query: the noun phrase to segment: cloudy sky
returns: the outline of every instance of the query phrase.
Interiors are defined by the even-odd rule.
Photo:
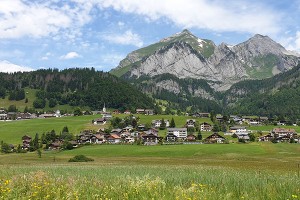
[[[181,31],[186,28],[198,37],[212,40],[217,44],[224,42],[232,45],[245,41],[256,33],[267,35],[284,46],[288,49],[300,52],[300,0],[210,0],[0,0],[0,71],[28,70],[46,68],[93,67],[99,70],[108,71],[118,65],[119,61],[132,51],[148,45]]]

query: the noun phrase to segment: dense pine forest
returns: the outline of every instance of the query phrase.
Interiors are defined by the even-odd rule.
[[[228,90],[224,96],[224,105],[226,105],[228,111],[239,113],[260,115],[277,116],[287,116],[290,118],[300,118],[300,64],[298,66],[286,72],[267,79],[261,80],[249,80],[240,82],[234,85]]]
[[[25,93],[24,88],[28,88],[37,89],[36,96],[37,97],[32,106],[37,109],[43,109],[48,101],[50,108],[58,105],[63,105],[67,104],[71,106],[87,106],[91,109],[101,109],[105,103],[106,106],[112,108],[117,108],[121,110],[130,109],[128,110],[133,110],[137,108],[154,108],[153,100],[142,93],[129,84],[108,73],[96,71],[92,67],[91,69],[87,68],[80,69],[67,69],[60,71],[57,69],[53,69],[39,70],[31,72],[19,72],[10,74],[6,73],[0,73],[0,98],[4,98],[8,96],[9,100],[23,100],[25,97]]]

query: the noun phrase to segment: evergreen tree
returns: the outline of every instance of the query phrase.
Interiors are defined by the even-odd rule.
[[[170,126],[171,128],[175,128],[176,126],[173,116],[170,123]]]
[[[63,126],[62,133],[69,133],[68,127],[66,125],[64,128]]]
[[[202,136],[201,131],[199,131],[197,137],[198,140],[202,140]]]
[[[163,117],[161,121],[160,128],[158,129],[164,130],[166,128],[166,124],[164,120],[164,119]]]
[[[33,141],[34,150],[38,149],[39,147],[39,136],[37,132]]]
[[[219,132],[220,130],[220,126],[218,124],[214,124],[212,130],[214,132]]]

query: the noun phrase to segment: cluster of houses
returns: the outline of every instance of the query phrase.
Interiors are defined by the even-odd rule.
[[[267,134],[260,137],[259,137],[258,141],[270,141],[278,143],[281,142],[291,142],[300,143],[300,136],[298,136],[295,130],[296,129],[284,128],[274,128],[271,132]]]
[[[26,120],[38,118],[47,118],[58,117],[67,116],[65,115],[61,115],[60,111],[58,110],[52,113],[44,113],[40,114],[25,112],[7,112],[3,109],[0,109],[0,120],[6,121],[11,120]]]
[[[30,119],[37,118],[36,114],[32,114],[27,112],[28,113],[14,112],[7,112],[3,109],[0,109],[0,120],[13,120],[26,119]]]
[[[136,114],[152,115],[153,115],[155,114],[153,109],[147,109],[137,108],[135,111]],[[132,114],[132,112],[128,110],[125,110],[123,113],[124,114],[128,114],[126,115]],[[121,114],[121,112],[119,110],[115,110],[111,113],[116,114]],[[104,111],[104,108],[103,109]]]
[[[161,142],[169,143],[180,142],[197,142],[197,136],[193,134],[188,134],[187,128],[167,128],[167,133],[165,137],[160,137],[158,134],[158,130],[154,128],[150,128],[149,130],[143,130],[144,126],[140,124],[139,129],[141,131],[133,131],[133,126],[128,126],[122,129],[113,129],[110,133],[106,133],[102,130],[100,130],[96,133],[90,130],[83,131],[78,135],[76,135],[75,139],[71,141],[68,141],[74,149],[80,145],[91,144],[132,144],[136,142],[141,144],[148,145],[156,145]],[[297,134],[294,129],[274,128],[269,134],[259,137],[257,141],[264,142],[285,142],[290,143],[292,139],[296,143],[300,143],[300,138]],[[237,136],[237,138],[245,141],[249,141],[249,133],[245,127],[232,127],[229,132],[225,133],[225,135]],[[217,133],[213,133],[201,141],[204,143],[226,143],[226,138]],[[22,138],[22,149],[27,150],[30,148],[30,144],[32,140],[31,136],[25,135]],[[54,150],[61,149],[65,141],[57,139],[49,145],[49,149]],[[208,124],[203,124],[206,126]]]

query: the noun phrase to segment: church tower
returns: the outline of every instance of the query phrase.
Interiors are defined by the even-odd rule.
[[[105,102],[102,110],[104,114],[105,112],[106,114],[106,111]]]

